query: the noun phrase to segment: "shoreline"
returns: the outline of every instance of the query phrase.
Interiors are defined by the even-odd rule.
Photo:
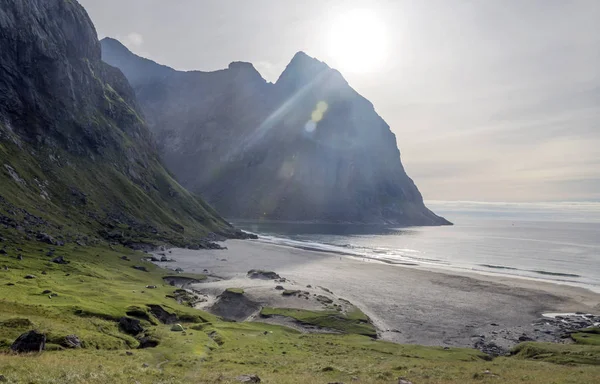
[[[327,253],[305,250],[251,240],[228,240],[225,244],[226,250],[201,250],[171,249],[168,256],[176,261],[156,264],[168,269],[180,268],[189,273],[201,273],[222,277],[223,281],[193,285],[195,289],[212,290],[213,294],[230,286],[251,290],[257,288],[256,281],[245,278],[249,269],[262,269],[275,271],[299,288],[308,285],[325,287],[340,297],[350,301],[368,315],[379,330],[381,338],[392,342],[427,345],[474,347],[481,349],[505,351],[524,339],[556,342],[559,338],[550,321],[539,322],[544,313],[569,313],[584,312],[600,315],[600,295],[587,289],[566,285],[502,276],[488,276],[474,272],[432,271],[419,266],[391,265],[385,263],[359,260],[355,257],[342,257]]]
[[[408,266],[417,268],[428,271],[452,274],[468,274],[486,276],[505,277],[511,279],[518,279],[529,280],[541,283],[548,283],[573,287],[587,290],[600,295],[600,285],[591,284],[570,280],[545,278],[542,276],[569,277],[582,277],[577,275],[539,270],[529,270],[503,266],[486,264],[477,264],[478,267],[489,268],[488,270],[478,269],[474,266],[468,267],[463,267],[447,264],[429,263],[421,261],[414,261],[408,260],[404,261],[391,258],[378,257],[345,250],[341,246],[326,244],[316,244],[269,235],[256,235],[260,238],[256,241],[266,244],[322,253],[327,253],[335,255],[359,259],[367,259],[372,262],[377,262],[388,265],[397,266]],[[511,273],[505,271],[510,271],[533,272],[540,276],[529,276],[521,274]]]

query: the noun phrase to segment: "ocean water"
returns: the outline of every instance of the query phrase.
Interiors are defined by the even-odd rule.
[[[400,228],[392,226],[325,224],[298,224],[247,222],[236,222],[239,227],[260,235],[260,241],[311,250],[315,250],[368,259],[375,259],[386,263],[412,265],[433,269],[437,268],[516,276],[584,287],[600,293],[600,222],[578,223],[554,221],[525,221],[483,218],[479,215],[461,215],[454,226],[440,227],[418,227]]]

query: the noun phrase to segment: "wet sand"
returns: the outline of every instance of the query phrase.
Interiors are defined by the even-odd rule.
[[[253,290],[265,285],[263,281],[245,278],[250,269],[272,270],[295,284],[289,289],[299,289],[307,285],[326,287],[337,296],[348,300],[364,311],[381,331],[381,338],[395,342],[431,345],[473,346],[484,341],[507,348],[516,343],[520,334],[526,334],[537,340],[546,340],[538,321],[543,312],[580,312],[600,314],[600,295],[586,289],[531,280],[448,271],[425,270],[420,267],[390,265],[372,261],[251,241],[230,240],[224,243],[228,250],[201,250],[171,249],[169,256],[177,261],[170,263],[156,263],[170,269],[180,268],[189,273],[207,273],[229,280],[196,285],[201,289],[216,293],[227,287],[236,287]]]

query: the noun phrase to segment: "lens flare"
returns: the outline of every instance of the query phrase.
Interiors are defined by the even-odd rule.
[[[315,131],[319,122],[323,119],[325,114],[328,109],[328,104],[324,101],[319,101],[316,106],[316,108],[311,114],[311,119],[306,123],[305,128],[305,132],[311,133]]]
[[[315,131],[317,127],[317,125],[314,121],[310,120],[305,125],[305,131],[309,133],[311,133]]]

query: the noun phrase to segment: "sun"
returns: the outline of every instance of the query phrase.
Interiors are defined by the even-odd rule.
[[[329,35],[328,49],[336,67],[343,71],[362,73],[375,71],[385,62],[388,53],[387,32],[383,22],[376,12],[364,9],[354,9],[338,15],[332,23]]]

